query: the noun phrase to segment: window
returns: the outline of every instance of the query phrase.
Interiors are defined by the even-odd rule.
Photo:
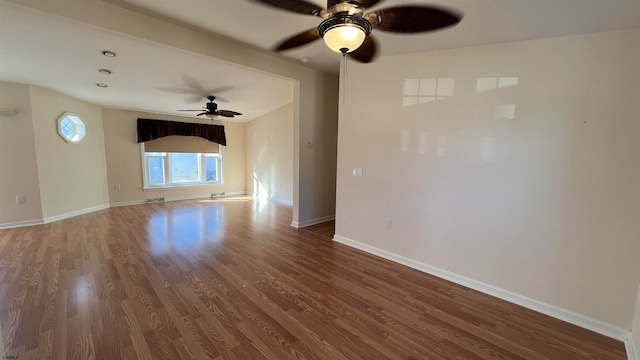
[[[68,113],[64,113],[61,117],[58,118],[58,133],[66,142],[71,143],[77,143],[81,141],[85,136],[86,132],[85,125],[82,121],[77,114]]]
[[[188,186],[212,184],[218,184],[222,183],[221,170],[221,153],[188,153],[166,152],[144,152],[144,166],[145,188],[159,187]]]

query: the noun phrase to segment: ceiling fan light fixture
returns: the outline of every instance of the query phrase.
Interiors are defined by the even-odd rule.
[[[356,15],[337,15],[323,21],[317,29],[328,47],[332,50],[339,53],[349,53],[359,48],[371,31],[371,24],[360,16]]]

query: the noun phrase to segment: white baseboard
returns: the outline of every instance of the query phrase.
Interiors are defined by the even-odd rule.
[[[165,198],[165,202],[174,201],[189,200],[206,199],[212,199],[211,194],[206,194],[204,195],[191,195],[185,196],[167,197]],[[220,198],[231,197],[235,196],[246,195],[246,191],[237,191],[235,192],[227,192],[224,194],[226,195],[213,197],[213,199]]]
[[[47,224],[56,221],[62,220],[73,217],[86,214],[105,209],[106,209],[110,206],[106,204],[83,209],[74,211],[53,216],[44,218],[44,224]]]
[[[322,217],[314,219],[303,221],[302,222],[292,221],[291,226],[295,228],[301,228],[321,223],[333,220],[335,219],[335,215],[330,215],[328,216]]]
[[[629,360],[638,360],[635,351],[629,350],[632,346],[631,332],[613,325],[548,304],[502,289],[423,263],[341,236],[335,235],[333,240],[340,243],[395,262],[461,285],[507,301],[564,321],[598,333],[624,342],[627,349]]]
[[[211,199],[211,194],[203,194],[201,195],[194,195],[171,197],[165,197],[165,202],[186,200]],[[110,203],[109,207],[117,207],[134,205],[147,204],[147,200],[133,200],[135,201],[116,202]],[[238,191],[236,192],[228,192],[223,196],[215,197],[215,198],[235,196],[246,195],[246,192],[242,191]]]
[[[2,329],[0,326],[0,359],[5,359],[6,357],[5,358],[4,346],[4,342]]]
[[[640,349],[637,349],[635,345],[636,344],[634,341],[633,334],[629,332],[629,336],[624,341],[627,354],[628,358],[628,360],[640,360]],[[639,336],[640,334],[636,334],[636,336]]]
[[[44,221],[41,219],[37,219],[33,220],[30,220],[13,222],[5,223],[0,223],[0,229],[5,229],[23,227],[38,225],[44,224]]]
[[[288,200],[281,199],[276,197],[272,197],[268,200],[279,204],[286,205],[292,207],[293,207],[293,202]]]
[[[0,224],[0,229],[13,228],[29,226],[47,224],[53,222],[58,221],[77,216],[109,208],[109,205],[101,205],[83,209],[40,219],[8,223]]]
[[[146,200],[138,200],[134,201],[130,201],[120,202],[110,203],[109,206],[113,208],[114,207],[130,206],[135,205],[145,204],[147,203]]]

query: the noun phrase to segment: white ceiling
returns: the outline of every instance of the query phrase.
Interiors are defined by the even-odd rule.
[[[293,85],[291,81],[197,54],[117,33],[6,3],[0,2],[0,80],[37,85],[53,89],[80,99],[107,107],[183,116],[195,117],[199,112],[177,112],[176,109],[200,109],[206,102],[205,95],[213,94],[220,109],[237,111],[244,114],[233,119],[219,118],[224,121],[246,122],[293,101]],[[101,50],[117,50],[117,55],[114,59],[103,56]],[[102,68],[111,70],[113,74],[103,75],[97,71]],[[107,88],[96,87],[97,82],[109,84]],[[0,98],[0,107],[11,107],[11,104],[3,104]]]
[[[373,30],[373,34],[379,41],[381,55],[393,55],[490,44],[634,28],[640,27],[640,0],[383,0],[371,10],[404,5],[435,5],[461,11],[465,17],[457,27],[431,33],[402,35]],[[127,4],[149,14],[156,14],[220,34],[265,49],[270,49],[282,39],[317,26],[322,19],[316,17],[288,12],[261,5],[249,0],[110,0]],[[293,59],[312,58],[311,64],[323,70],[338,73],[341,55],[328,50],[321,40],[310,45],[283,53]],[[326,7],[326,0],[306,0],[322,7]]]
[[[293,100],[293,84],[287,80],[197,54],[140,39],[22,7],[0,0],[0,80],[33,84],[53,89],[102,106],[184,116],[174,110],[188,108],[197,109],[204,105],[205,99],[198,100],[192,96],[212,94],[228,101],[218,101],[220,108],[244,113],[236,121],[248,121],[288,103]],[[464,13],[464,19],[457,27],[437,32],[418,35],[400,35],[373,31],[379,42],[382,56],[550,37],[626,29],[640,27],[640,0],[385,0],[373,9],[409,4],[432,4],[452,8]],[[266,51],[283,38],[317,26],[321,19],[265,7],[248,0],[105,0],[147,14],[220,34]],[[338,74],[340,57],[318,41],[314,44],[283,53],[293,59],[310,57],[311,61],[305,65]],[[106,58],[99,53],[106,49],[119,49],[117,58]],[[112,75],[101,75],[97,71],[100,67],[114,71]],[[110,87],[103,89],[95,86],[96,82],[108,83]],[[322,6],[326,4],[321,0],[308,0]]]

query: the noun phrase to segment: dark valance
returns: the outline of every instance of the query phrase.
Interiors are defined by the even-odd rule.
[[[223,125],[215,125],[179,122],[138,118],[137,125],[138,143],[149,141],[172,135],[187,136],[194,136],[203,138],[210,141],[226,146],[226,139]]]

